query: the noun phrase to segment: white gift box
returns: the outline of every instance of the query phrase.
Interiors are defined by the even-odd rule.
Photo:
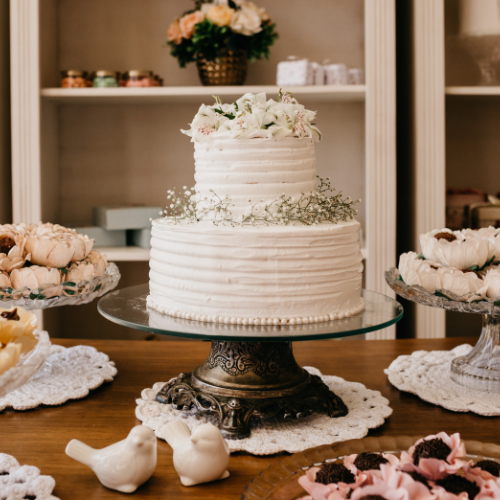
[[[347,85],[348,81],[347,76],[347,68],[345,64],[329,64],[324,66],[325,78],[325,84],[330,85]]]
[[[311,70],[312,74],[312,80],[314,85],[324,85],[325,81],[324,70],[324,66],[321,64],[315,62],[311,62],[310,65]]]
[[[361,68],[352,68],[348,70],[348,84],[353,85],[362,85],[365,83],[365,79],[364,70]]]
[[[278,63],[277,68],[277,85],[283,87],[288,86],[313,85],[313,75],[311,65],[307,59],[301,59],[299,60],[291,60]]]

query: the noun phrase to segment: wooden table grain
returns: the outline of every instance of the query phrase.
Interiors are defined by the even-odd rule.
[[[124,438],[132,427],[140,423],[135,416],[135,399],[140,396],[141,390],[160,381],[165,381],[183,371],[187,372],[203,362],[209,351],[209,342],[171,340],[166,342],[89,340],[56,340],[54,342],[68,347],[81,344],[91,345],[108,354],[118,367],[118,373],[113,383],[108,383],[93,391],[83,400],[70,402],[58,407],[46,407],[24,412],[7,410],[0,413],[0,451],[15,456],[21,464],[36,465],[45,474],[53,476],[56,481],[55,495],[62,500],[99,500],[119,498],[120,494],[104,488],[90,470],[65,455],[65,446],[73,438],[79,439],[94,447],[103,447]],[[477,339],[450,339],[375,341],[346,340],[341,342],[323,341],[294,343],[294,349],[297,360],[302,366],[315,366],[326,374],[334,374],[352,381],[361,382],[371,389],[378,390],[389,399],[394,412],[382,427],[370,432],[370,436],[407,434],[424,435],[440,431],[460,432],[464,438],[500,443],[500,418],[483,417],[468,413],[454,413],[421,401],[415,396],[400,392],[390,385],[383,371],[396,356],[418,350],[449,349],[466,342],[474,344]],[[158,465],[154,476],[134,494],[136,499],[238,499],[249,481],[280,458],[280,456],[257,457],[241,453],[232,456],[230,464],[230,478],[219,482],[188,488],[181,486],[172,464],[171,448],[165,443],[158,441]]]

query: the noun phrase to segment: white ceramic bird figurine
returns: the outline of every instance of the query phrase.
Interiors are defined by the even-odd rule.
[[[72,458],[84,464],[93,470],[102,484],[107,487],[125,493],[132,493],[152,476],[155,470],[157,461],[157,441],[153,430],[143,425],[138,425],[131,430],[127,438],[102,449],[95,449],[76,439],[71,440],[66,447],[66,454]]]
[[[173,461],[175,469],[180,477],[181,483],[185,486],[192,486],[198,484],[205,483],[229,477],[229,472],[227,468],[229,462],[230,450],[220,431],[215,425],[208,423],[197,426],[192,435],[189,428],[184,422],[177,420],[164,425],[160,431],[161,435],[173,449]]]

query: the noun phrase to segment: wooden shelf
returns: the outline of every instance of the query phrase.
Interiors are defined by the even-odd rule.
[[[500,86],[483,87],[481,86],[447,86],[445,90],[446,95],[465,96],[500,96]]]
[[[96,247],[95,249],[102,253],[106,254],[108,261],[143,261],[147,262],[150,258],[150,250],[148,249],[137,247]],[[363,259],[366,260],[368,253],[366,248],[362,248]]]
[[[269,98],[276,98],[279,90],[278,86],[217,86],[212,87],[192,86],[172,87],[136,88],[75,88],[69,89],[63,88],[45,88],[41,90],[41,95],[44,100],[58,104],[107,103],[105,104],[116,103],[200,103],[200,98],[208,98],[212,100],[212,95],[218,95],[225,99],[229,98],[236,99],[249,92],[254,93],[266,92]],[[365,101],[366,85],[326,85],[324,86],[313,86],[291,87],[287,89],[300,99],[306,99],[324,102],[341,101],[356,102]]]

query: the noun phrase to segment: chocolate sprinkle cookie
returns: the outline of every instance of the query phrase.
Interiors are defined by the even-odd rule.
[[[355,460],[354,463],[358,470],[364,471],[369,470],[375,470],[380,469],[380,465],[383,464],[388,463],[388,460],[381,455],[367,452],[362,452],[364,453],[359,454]]]
[[[489,472],[491,474],[496,477],[500,477],[500,463],[498,463],[492,460],[483,460],[478,462],[472,467],[475,468],[480,468],[485,471]]]
[[[423,484],[428,487],[429,487],[429,485],[427,479],[422,475],[416,471],[412,471],[414,472],[407,472],[405,473],[409,475],[415,480],[413,481],[419,482]]]
[[[455,475],[451,475],[447,477],[436,481],[436,484],[442,487],[447,491],[456,495],[458,495],[462,492],[466,492],[470,500],[473,500],[480,491],[479,486],[471,481],[461,476]]]
[[[451,453],[451,449],[441,438],[436,438],[421,442],[416,446],[413,455],[413,463],[418,466],[419,462],[421,458],[435,458],[446,461],[447,457]]]
[[[359,500],[386,500],[385,498],[379,495],[368,495],[361,497],[361,499]]]
[[[355,482],[355,477],[343,464],[333,463],[327,463],[321,467],[316,476],[315,482],[320,483],[325,485],[333,483],[337,483],[342,482],[348,484]]]

